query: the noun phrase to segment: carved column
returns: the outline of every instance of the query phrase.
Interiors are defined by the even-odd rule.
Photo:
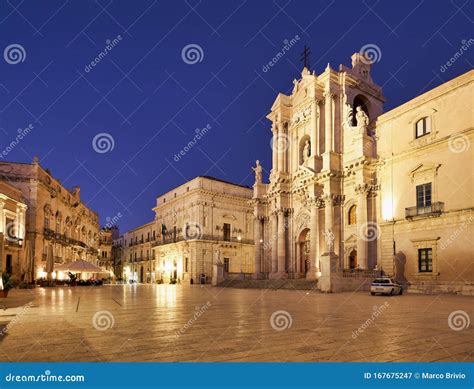
[[[332,151],[333,141],[333,99],[334,95],[330,92],[326,92],[324,95],[325,99],[325,153]]]
[[[310,268],[308,273],[305,277],[312,279],[316,278],[316,274],[319,270],[319,212],[318,203],[316,199],[312,199],[310,202],[311,211],[310,228],[310,262]]]
[[[368,191],[366,185],[360,185],[356,188],[357,198],[357,229],[358,233],[357,246],[357,260],[358,264],[361,269],[368,269],[368,237],[369,239],[367,228],[368,228],[367,221],[367,195]]]
[[[278,273],[282,274],[286,272],[286,235],[285,214],[285,210],[279,210],[278,213]]]
[[[271,265],[271,269],[272,273],[277,273],[278,271],[278,234],[277,213],[273,212],[271,216],[271,227],[272,231],[271,238],[271,259],[272,257]]]
[[[273,135],[272,140],[272,170],[276,172],[278,169],[278,130],[277,126],[273,125],[272,130]]]
[[[316,98],[312,101],[311,108],[311,155],[316,157],[319,153],[319,141],[318,136],[319,132],[318,127],[319,119],[318,121],[319,115],[319,102]]]
[[[260,217],[255,217],[254,220],[254,238],[255,256],[254,271],[254,275],[257,276],[261,273],[261,264],[262,232],[262,221]]]

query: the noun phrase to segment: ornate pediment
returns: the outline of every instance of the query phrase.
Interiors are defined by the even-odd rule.
[[[436,173],[441,165],[442,164],[430,163],[421,163],[409,172],[409,176],[410,176],[412,182],[421,181],[424,179],[431,179],[438,174]]]

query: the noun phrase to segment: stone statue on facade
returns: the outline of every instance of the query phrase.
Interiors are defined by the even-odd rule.
[[[334,248],[334,244],[335,236],[332,230],[330,229],[327,230],[323,232],[323,234],[325,237],[326,249],[328,253],[329,253],[333,252]]]
[[[367,128],[367,127],[369,123],[369,118],[362,108],[359,106],[357,106],[356,109],[356,117],[357,127],[360,128]]]
[[[256,166],[251,168],[254,170],[255,174],[255,184],[261,184],[262,182],[262,167],[260,164],[259,160],[256,161]]]
[[[303,150],[303,162],[306,162],[310,156],[311,154],[311,146],[309,140],[306,140],[305,143]]]

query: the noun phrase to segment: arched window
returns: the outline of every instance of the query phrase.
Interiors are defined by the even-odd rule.
[[[416,122],[415,129],[415,138],[419,138],[430,133],[431,133],[431,123],[429,119],[429,117],[423,117]]]
[[[352,205],[349,209],[348,214],[348,223],[349,225],[353,225],[357,223],[357,217],[356,215],[357,211],[357,207],[356,205]]]
[[[50,227],[50,223],[51,209],[49,205],[47,203],[44,207],[44,227],[45,229],[49,229]]]

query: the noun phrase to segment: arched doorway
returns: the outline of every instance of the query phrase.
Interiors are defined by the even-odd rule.
[[[310,253],[310,249],[311,245],[310,240],[310,230],[306,228],[300,233],[299,238],[297,243],[298,245],[298,256],[297,271],[305,274],[309,271],[311,262]]]
[[[354,249],[350,252],[349,257],[349,268],[352,269],[356,269],[358,265],[357,262],[357,251]]]

